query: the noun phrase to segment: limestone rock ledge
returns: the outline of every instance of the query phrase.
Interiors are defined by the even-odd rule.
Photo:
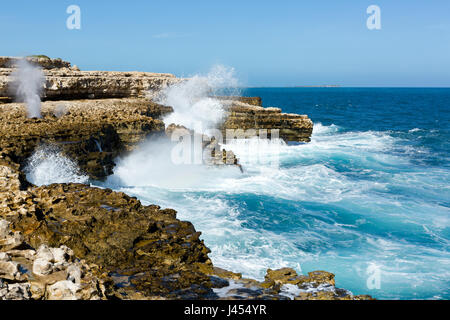
[[[266,137],[271,139],[273,130],[279,130],[278,134],[280,138],[287,142],[309,142],[313,131],[313,122],[305,115],[282,113],[280,108],[269,107],[265,108],[256,104],[262,102],[256,98],[246,98],[225,100],[227,99],[222,97],[222,103],[226,111],[225,120],[221,126],[224,137],[227,137],[227,130],[243,130],[245,134],[241,137],[237,133],[237,138],[248,138],[252,136],[260,136],[261,130],[266,131]]]
[[[125,72],[103,71],[81,71],[76,67],[71,67],[70,63],[59,59],[39,58],[27,58],[30,62],[41,66],[45,75],[46,80],[43,88],[42,99],[47,100],[95,99],[109,98],[145,97],[153,92],[157,92],[167,86],[183,80],[171,74],[143,72]],[[0,57],[0,101],[11,101],[14,97],[11,91],[11,82],[12,80],[10,76],[13,71],[18,58],[10,57]]]

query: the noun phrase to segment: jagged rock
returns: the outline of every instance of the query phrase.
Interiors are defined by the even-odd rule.
[[[305,115],[292,114],[282,113],[280,108],[266,108],[259,106],[249,104],[235,100],[222,100],[226,113],[225,122],[220,126],[223,132],[223,136],[229,139],[234,139],[227,134],[227,130],[232,130],[238,139],[249,138],[253,136],[263,136],[270,139],[274,134],[273,130],[278,130],[278,137],[286,141],[309,142],[312,134],[313,126],[313,122]]]
[[[157,119],[167,107],[162,107],[145,99],[107,99],[103,100],[89,100],[64,102],[66,114],[57,118],[54,114],[56,109],[61,106],[61,102],[45,102],[42,106],[42,119],[27,119],[24,105],[16,103],[1,105],[0,110],[0,156],[8,157],[16,163],[24,163],[37,147],[42,144],[49,144],[53,147],[61,150],[72,159],[76,160],[81,170],[94,179],[101,179],[112,173],[114,165],[114,158],[120,154],[131,150],[140,142],[151,135],[160,135],[164,133],[164,123]],[[6,173],[0,172],[0,191],[20,187],[11,185],[10,176],[20,174],[16,172]],[[0,170],[11,171],[11,168],[2,168],[0,160]],[[14,179],[14,183],[18,184],[19,179]]]
[[[36,255],[36,259],[39,259],[44,260],[50,262],[54,262],[54,257],[52,252],[49,247],[45,244],[42,244],[38,249]]]
[[[164,125],[160,118],[174,110],[170,107],[160,105],[140,97],[182,80],[171,75],[130,72],[83,72],[61,60],[35,56],[31,61],[42,66],[46,75],[46,82],[43,96],[44,100],[67,99],[71,101],[45,101],[42,105],[42,119],[27,119],[23,103],[7,103],[0,106],[0,219],[0,237],[0,299],[104,299],[108,298],[131,299],[217,299],[315,299],[365,299],[369,296],[353,296],[348,291],[334,287],[334,275],[323,271],[312,272],[307,276],[297,275],[293,269],[269,270],[264,282],[243,278],[240,274],[214,267],[208,256],[209,250],[191,223],[178,220],[174,210],[142,205],[137,199],[108,189],[100,189],[78,184],[59,184],[37,187],[26,181],[23,171],[26,160],[36,148],[43,144],[55,146],[66,155],[75,160],[81,169],[95,179],[101,179],[112,173],[115,157],[131,150],[141,141],[152,135],[162,136],[165,132]],[[267,129],[270,137],[272,129],[280,129],[280,137],[288,141],[309,141],[313,124],[306,116],[281,113],[281,109],[261,107],[261,98],[220,97],[227,113],[225,122],[220,129],[256,129],[254,135],[260,135],[259,129]],[[215,139],[202,139],[205,152],[210,154],[212,164],[239,164],[233,152],[222,150]],[[8,91],[11,60],[0,58],[0,102],[8,102],[12,97]],[[174,125],[167,128],[166,134],[175,129],[191,130]],[[86,98],[91,100],[73,100]]]
[[[71,63],[63,60],[59,58],[55,59],[50,58],[45,56],[31,56],[27,57],[23,57],[29,62],[38,65],[44,69],[52,69],[67,68],[71,68]],[[0,56],[0,68],[12,68],[16,66],[19,60],[24,58],[18,57],[10,57]]]
[[[70,265],[67,269],[68,276],[68,280],[78,284],[81,282],[82,273],[81,268],[75,265]]]
[[[58,248],[52,248],[50,249],[53,255],[54,262],[58,264],[62,264],[66,262],[70,259],[71,259],[73,255],[73,251],[69,248],[68,247],[63,245]]]
[[[244,103],[249,105],[258,106],[262,106],[262,98],[260,97],[249,97],[231,96],[214,96],[213,98],[220,100],[232,101],[236,101]]]
[[[52,263],[48,260],[40,258],[39,258],[35,260],[33,264],[33,273],[37,275],[41,275],[41,276],[50,274],[52,271]]]
[[[145,97],[152,93],[156,93],[169,85],[183,81],[173,75],[169,74],[142,72],[87,71],[80,71],[75,67],[71,68],[70,63],[58,59],[36,58],[27,58],[32,63],[37,64],[44,68],[44,72],[46,80],[44,85],[42,97],[43,100],[97,99],[104,98],[116,98]],[[14,98],[10,88],[12,80],[10,76],[16,63],[19,58],[5,57],[0,57],[0,97],[7,98],[10,100]]]
[[[276,270],[268,269],[265,278],[265,282],[271,284],[296,284],[300,282],[301,281],[298,275],[294,269],[288,268],[282,268]]]
[[[283,269],[274,270],[268,269],[265,278],[264,287],[276,285],[279,285],[279,293],[283,295],[283,291],[297,300],[350,300],[373,299],[369,296],[355,296],[348,290],[337,288],[335,286],[334,274],[324,271],[313,271],[308,273],[308,276],[298,275],[292,268],[281,268]]]
[[[30,281],[30,285],[29,289],[31,294],[31,299],[35,300],[39,300],[43,298],[45,294],[46,290],[46,284],[38,281]]]
[[[173,210],[162,210],[156,206],[142,206],[139,201],[122,193],[117,193],[107,189],[92,188],[84,185],[70,184],[55,185],[30,188],[30,192],[40,214],[24,216],[20,215],[8,216],[14,229],[24,233],[26,242],[35,247],[39,247],[35,263],[40,262],[42,256],[53,265],[51,273],[55,272],[55,255],[42,244],[54,247],[66,246],[71,248],[76,256],[102,267],[107,273],[133,276],[129,283],[145,295],[168,296],[197,284],[198,288],[189,292],[200,296],[210,294],[212,285],[209,277],[201,272],[197,265],[211,265],[208,255],[209,250],[199,238],[200,233],[195,231],[191,223],[177,220]],[[47,275],[50,269],[46,263],[43,271],[33,272]]]
[[[4,220],[0,220],[0,250],[6,251],[7,250],[11,250],[16,248],[20,246],[23,242],[23,237],[21,233],[19,232],[11,232],[9,229],[9,222],[8,222]]]
[[[14,280],[16,277],[18,272],[19,272],[18,268],[18,264],[12,261],[0,261],[0,278],[11,280]]]
[[[1,249],[0,256],[0,299],[6,300],[43,299],[104,299],[110,285],[98,271],[98,267],[94,265],[90,266],[83,261],[75,260],[71,249],[66,246],[52,247],[42,244],[37,251],[31,249],[27,243],[22,242],[19,249],[13,250]],[[6,237],[13,237],[17,233],[10,230],[6,233]],[[4,220],[0,219],[0,225],[10,227],[9,223]]]
[[[59,281],[52,285],[47,288],[47,297],[45,297],[49,300],[77,300],[77,292],[80,288],[79,285],[71,281],[67,280],[61,280],[63,281]]]
[[[0,300],[26,300],[30,299],[30,285],[27,283],[17,283],[11,284],[2,282],[1,278],[0,280]]]
[[[4,252],[0,252],[0,261],[2,261],[6,262],[11,260],[9,255],[8,254]]]

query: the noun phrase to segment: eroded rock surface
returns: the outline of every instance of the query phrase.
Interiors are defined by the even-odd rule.
[[[98,300],[107,298],[107,292],[111,286],[105,276],[100,273],[96,265],[86,263],[86,261],[77,259],[71,249],[64,245],[57,247],[49,247],[45,244],[40,245],[37,250],[26,243],[23,234],[18,231],[11,231],[9,221],[0,218],[0,300],[39,300],[43,299],[50,300]]]
[[[243,299],[250,300],[254,299],[261,300],[267,299],[276,300],[286,300],[290,299],[301,300],[360,300],[373,299],[369,296],[365,295],[353,295],[350,291],[335,287],[334,274],[324,271],[317,271],[309,272],[307,276],[297,274],[296,271],[290,268],[284,268],[276,270],[268,269],[265,277],[265,281],[261,282],[251,279],[244,279],[241,275],[217,268],[213,268],[213,274],[223,277],[228,280],[228,284],[213,290],[221,299]]]
[[[145,97],[151,93],[155,93],[168,86],[183,80],[169,74],[142,72],[87,71],[81,71],[76,67],[72,67],[70,63],[59,59],[51,59],[43,57],[32,57],[26,59],[34,64],[40,65],[43,69],[46,79],[43,90],[42,99],[48,100],[85,99],[114,98]],[[0,57],[0,96],[4,100],[10,100],[14,98],[13,93],[10,88],[12,79],[10,76],[19,58],[13,57]]]
[[[226,130],[231,130],[235,132],[236,139],[249,138],[253,136],[258,136],[269,139],[274,135],[273,130],[278,130],[278,137],[288,142],[292,141],[299,142],[309,142],[313,131],[313,122],[305,115],[282,113],[281,108],[267,108],[242,102],[236,99],[224,100],[222,102],[225,108],[226,112],[225,120],[221,127],[224,137],[233,139],[233,136],[229,137]]]
[[[42,104],[42,119],[27,118],[25,106],[20,103],[13,103],[0,105],[0,154],[11,159],[17,163],[23,164],[36,148],[42,144],[55,144],[71,158],[77,161],[80,168],[92,178],[101,179],[112,173],[114,165],[114,158],[120,154],[131,150],[140,142],[151,135],[164,134],[164,124],[159,118],[162,112],[170,111],[170,108],[158,105],[145,99],[131,99],[122,99],[84,100],[68,101],[47,101]]]
[[[31,187],[26,191],[30,205],[22,213],[10,214],[3,214],[17,234],[21,234],[25,242],[36,249],[44,245],[55,247],[65,246],[73,250],[74,255],[99,266],[110,276],[125,277],[127,285],[121,285],[124,295],[131,287],[146,296],[177,296],[178,291],[188,289],[197,284],[199,296],[211,294],[211,282],[208,276],[198,271],[198,265],[210,265],[208,250],[191,223],[179,221],[174,210],[162,210],[157,206],[142,206],[139,201],[122,193],[114,192],[108,189],[100,189],[78,184],[56,184],[42,187]],[[39,249],[33,270],[37,274],[46,275],[52,271],[52,267],[48,264],[49,256],[64,256],[63,252],[50,252],[45,248]],[[8,245],[15,247],[14,237],[10,237]],[[190,295],[196,291],[189,290]]]
[[[166,127],[160,118],[173,111],[171,107],[159,105],[141,97],[149,90],[159,90],[164,86],[179,80],[170,75],[139,73],[83,72],[61,60],[36,57],[31,61],[45,68],[46,82],[45,99],[72,99],[68,101],[47,101],[42,103],[42,119],[27,119],[24,104],[7,103],[0,106],[0,299],[261,299],[365,299],[369,296],[354,296],[346,290],[336,288],[333,274],[322,271],[311,272],[307,276],[297,275],[293,269],[268,270],[265,280],[261,282],[213,266],[208,256],[209,250],[191,223],[178,220],[175,211],[154,205],[144,206],[135,198],[122,193],[81,184],[55,184],[38,187],[26,181],[23,170],[27,159],[38,146],[47,144],[55,145],[71,158],[92,178],[101,179],[112,173],[115,157],[131,150],[140,142],[154,135],[167,138],[175,129],[196,134],[176,124]],[[221,98],[227,110],[227,119],[221,129],[256,129],[255,135],[259,135],[259,129],[271,129],[280,129],[280,137],[288,141],[308,141],[312,131],[312,122],[306,116],[283,114],[280,109],[261,107],[261,98],[229,98]],[[217,141],[202,137],[204,150],[211,155],[211,164],[238,164],[238,160],[232,152],[221,149]],[[0,97],[9,98],[7,90],[12,61],[0,58]],[[117,97],[117,99],[92,99]]]

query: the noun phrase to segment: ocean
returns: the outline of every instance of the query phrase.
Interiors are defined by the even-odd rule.
[[[119,160],[113,175],[104,183],[97,182],[93,185],[106,186],[137,197],[145,204],[155,204],[177,210],[179,219],[191,221],[211,250],[210,257],[215,265],[262,281],[268,268],[290,267],[302,274],[316,270],[325,270],[336,274],[336,286],[349,290],[356,294],[369,294],[378,299],[450,299],[450,89],[428,88],[250,88],[242,91],[243,96],[262,96],[264,106],[280,107],[285,112],[307,114],[315,124],[311,143],[286,144],[279,141],[266,142],[259,150],[257,160],[251,147],[254,141],[238,141],[224,146],[235,152],[243,164],[244,174],[237,167],[211,168],[200,166],[193,168],[171,165],[164,147],[154,142],[146,143],[137,151]],[[274,166],[270,160],[275,152],[279,152],[279,166]]]
[[[153,168],[142,168],[146,153],[134,160],[119,164],[116,172],[128,186],[119,186],[112,181],[110,186],[137,197],[147,204],[153,203],[178,210],[178,218],[192,222],[212,252],[210,256],[216,265],[262,281],[267,268],[291,267],[303,274],[315,270],[325,270],[336,274],[336,285],[358,294],[368,294],[380,299],[450,299],[450,89],[414,88],[248,88],[241,93],[245,96],[261,96],[264,106],[280,107],[285,112],[306,114],[315,122],[311,143],[278,146],[280,154],[279,169],[262,160],[250,167],[244,165],[244,175],[234,169],[208,170],[186,174],[182,172],[158,175]],[[243,162],[253,156],[245,145],[236,143],[230,147]],[[270,157],[270,144],[266,155]],[[132,166],[140,167],[136,173]]]

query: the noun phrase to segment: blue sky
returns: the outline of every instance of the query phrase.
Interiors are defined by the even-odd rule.
[[[3,2],[0,8],[0,27],[2,34],[0,55],[16,55],[43,54],[68,60],[85,70],[133,70],[172,73],[182,77],[204,72],[217,63],[235,68],[242,84],[250,86],[282,86],[336,84],[348,86],[450,86],[450,0],[367,0],[253,1],[249,0],[205,1],[87,1],[83,0],[33,1],[16,0]],[[81,30],[67,30],[66,25],[66,8],[73,3],[81,8]],[[367,30],[367,7],[374,4],[381,8],[382,30]]]

